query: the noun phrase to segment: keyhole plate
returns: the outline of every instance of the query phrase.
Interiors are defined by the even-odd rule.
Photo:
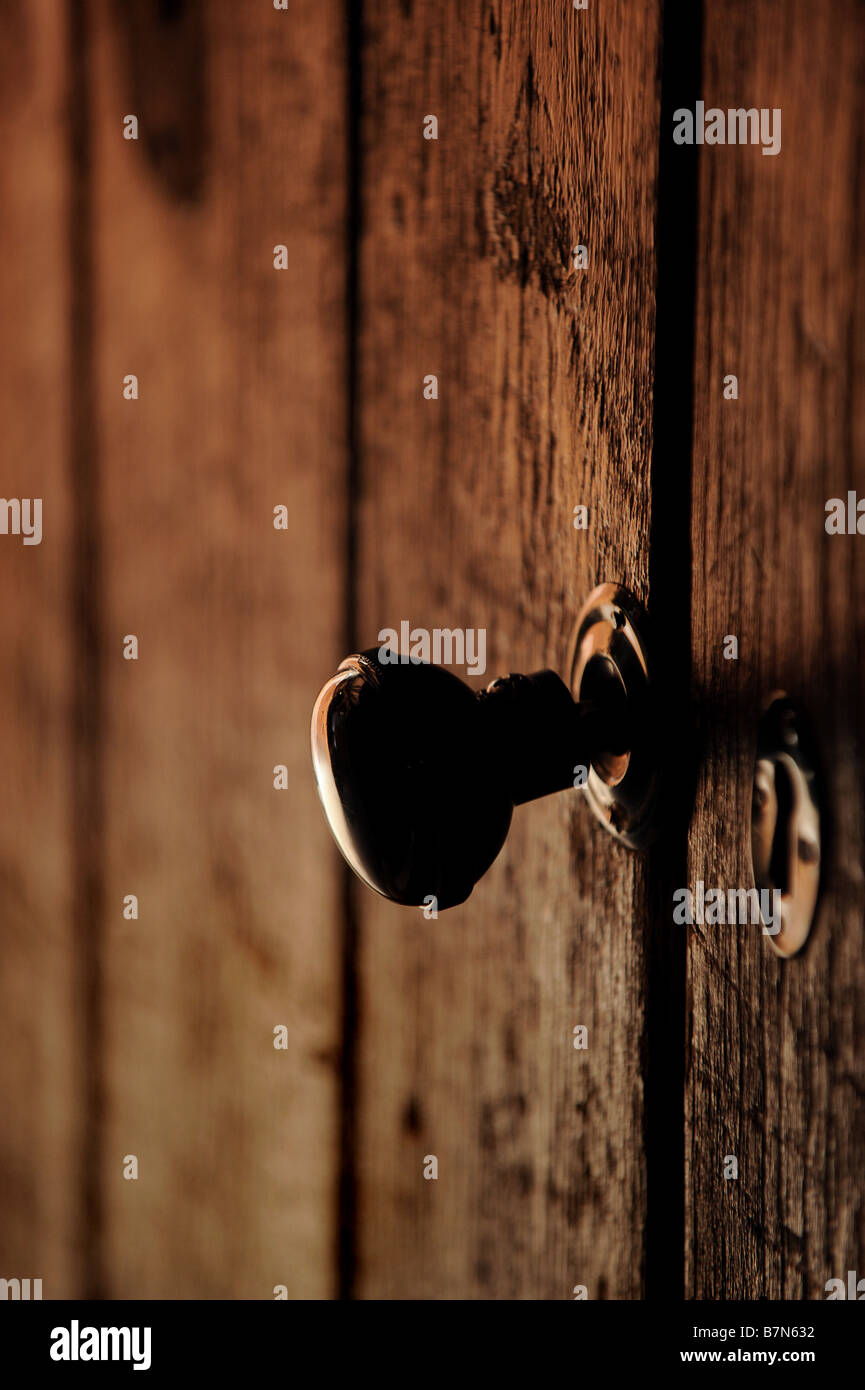
[[[822,855],[821,817],[816,748],[804,711],[783,692],[776,692],[769,700],[759,724],[752,800],[751,839],[753,872],[757,889],[774,895],[760,901],[773,904],[765,926],[781,928],[767,937],[775,953],[787,959],[801,950],[808,938],[818,902]]]
[[[653,687],[646,639],[647,615],[637,599],[620,585],[602,584],[589,595],[577,619],[569,664],[571,693],[576,701],[594,706],[607,716],[608,735],[595,753],[584,790],[591,809],[605,828],[630,849],[644,849],[654,838],[657,827],[658,787],[657,743],[653,736]]]

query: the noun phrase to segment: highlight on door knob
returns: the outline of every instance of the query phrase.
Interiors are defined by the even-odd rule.
[[[570,687],[552,670],[499,678],[478,693],[445,668],[413,660],[395,663],[375,648],[348,657],[320,692],[311,719],[312,758],[319,794],[331,829],[344,858],[367,885],[399,904],[419,906],[434,900],[439,910],[462,903],[502,849],[515,806],[548,794],[581,787],[602,823],[629,847],[642,848],[652,836],[657,788],[650,670],[644,641],[645,615],[636,600],[620,586],[602,585],[589,596],[577,622],[570,665]]]

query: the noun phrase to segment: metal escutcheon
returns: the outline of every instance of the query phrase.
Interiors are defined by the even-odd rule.
[[[757,889],[774,894],[770,900],[781,908],[764,926],[781,927],[766,936],[777,955],[788,958],[800,951],[808,938],[818,902],[821,868],[821,818],[816,749],[808,722],[802,709],[783,692],[776,692],[769,700],[759,724],[752,801],[751,839],[753,872]]]
[[[596,753],[584,789],[589,804],[602,825],[621,842],[633,849],[645,849],[655,836],[658,799],[657,745],[654,737],[653,690],[646,638],[647,616],[638,600],[620,585],[603,584],[590,593],[578,617],[570,662],[570,689],[575,700],[609,710],[610,746]]]

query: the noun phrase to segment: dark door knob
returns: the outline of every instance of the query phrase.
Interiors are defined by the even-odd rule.
[[[364,882],[396,903],[419,906],[433,897],[440,910],[462,903],[502,849],[515,805],[594,780],[600,787],[625,789],[625,801],[617,792],[613,807],[596,807],[607,825],[633,844],[621,819],[633,821],[635,792],[645,820],[645,771],[634,765],[635,753],[645,748],[648,680],[644,661],[632,662],[636,634],[621,606],[597,603],[584,609],[576,640],[572,673],[581,697],[577,702],[559,676],[550,670],[501,678],[479,693],[443,667],[412,660],[396,664],[374,648],[347,658],[323,688],[314,707],[311,732],[313,761],[319,793],[332,831],[345,858]],[[593,597],[606,593],[634,602],[623,591],[604,586]]]

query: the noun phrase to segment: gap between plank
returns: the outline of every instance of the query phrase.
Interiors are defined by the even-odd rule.
[[[346,87],[345,98],[347,208],[346,213],[346,449],[345,578],[343,620],[343,649],[346,654],[357,649],[358,523],[358,498],[360,478],[359,395],[360,246],[362,231],[362,151],[361,147],[363,0],[345,0]],[[342,1300],[354,1298],[357,1260],[357,1168],[359,988],[358,973],[358,922],[357,883],[346,863],[341,864],[342,877],[342,1013],[340,1079],[340,1118],[337,1235],[337,1295]]]
[[[93,1300],[106,1296],[103,1256],[104,1213],[102,1147],[105,1106],[103,969],[105,905],[104,670],[103,602],[104,562],[101,532],[100,467],[94,372],[93,155],[91,132],[89,49],[91,42],[86,0],[72,0],[68,13],[67,50],[69,84],[68,129],[69,184],[68,239],[70,379],[67,384],[69,395],[69,480],[71,515],[70,590],[70,622],[72,645],[70,828],[72,916],[78,966],[74,983],[79,1011],[83,1084],[81,1127],[80,1209],[78,1243],[81,1259],[82,1298]]]
[[[694,739],[682,739],[682,730],[690,728],[691,515],[698,206],[697,148],[673,146],[673,110],[693,106],[701,91],[703,0],[665,0],[660,59],[660,115],[656,220],[656,307],[649,571],[650,607],[663,677],[661,747],[676,750],[680,764],[662,837],[650,853],[648,871],[649,932],[644,1039],[646,1192],[643,1298],[684,1298],[685,1244],[685,1150],[684,1117],[687,1029],[687,944],[685,932],[672,926],[672,892],[687,882],[689,821],[693,793]]]

